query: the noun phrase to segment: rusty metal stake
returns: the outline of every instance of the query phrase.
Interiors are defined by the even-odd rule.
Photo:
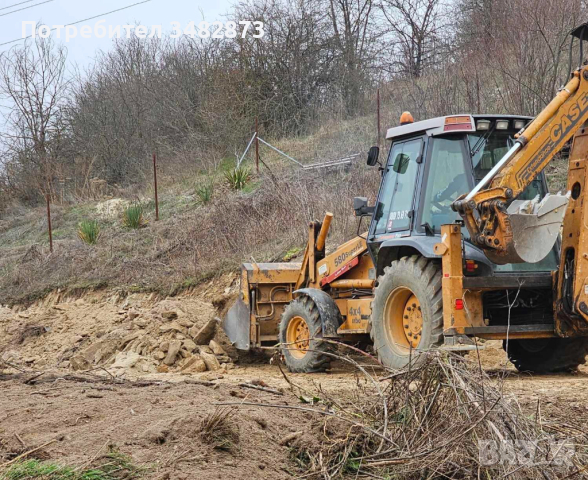
[[[159,219],[158,197],[158,193],[157,172],[156,153],[153,153],[153,167],[154,183],[155,201],[156,217],[156,221],[160,220]]]
[[[259,150],[258,129],[258,117],[256,117],[255,120],[255,147],[256,167],[256,171],[259,172]]]
[[[52,228],[51,222],[50,201],[50,195],[46,193],[47,218],[48,225],[48,229],[50,248],[50,252],[53,253],[53,249]]]

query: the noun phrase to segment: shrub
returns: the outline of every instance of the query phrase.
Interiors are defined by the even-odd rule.
[[[246,184],[249,180],[251,175],[250,169],[246,167],[236,167],[236,168],[225,173],[225,177],[227,181],[232,188],[236,190],[241,190]]]
[[[212,198],[214,187],[212,182],[207,183],[201,184],[196,187],[196,194],[200,200],[203,205],[209,203]]]
[[[100,228],[96,220],[85,220],[80,222],[78,226],[78,236],[83,242],[87,244],[92,245],[96,244],[100,236]]]
[[[143,208],[141,204],[136,204],[130,206],[124,210],[123,215],[123,221],[124,225],[128,228],[137,229],[147,225],[143,217]]]

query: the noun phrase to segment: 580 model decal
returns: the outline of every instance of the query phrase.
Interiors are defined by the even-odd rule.
[[[363,244],[357,243],[353,248],[348,251],[344,252],[337,256],[334,260],[335,266],[338,267],[343,263],[349,258],[351,257],[363,248]]]

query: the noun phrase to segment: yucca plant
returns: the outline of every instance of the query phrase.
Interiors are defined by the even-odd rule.
[[[80,222],[78,226],[78,237],[85,243],[91,245],[96,244],[100,236],[100,228],[96,220],[85,220]]]
[[[134,204],[126,208],[123,213],[123,222],[124,226],[128,228],[137,229],[147,225],[143,217],[143,209],[142,205],[138,204]]]
[[[212,182],[201,184],[196,187],[196,194],[200,200],[203,205],[209,203],[212,197],[214,188]]]
[[[251,174],[251,170],[246,167],[236,167],[235,169],[225,172],[225,177],[227,181],[232,188],[236,190],[240,190],[244,188],[249,179]]]

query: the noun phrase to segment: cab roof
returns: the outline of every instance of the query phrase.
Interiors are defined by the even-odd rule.
[[[386,136],[386,140],[393,140],[400,137],[409,136],[413,136],[418,133],[425,133],[431,136],[440,135],[445,133],[472,132],[476,131],[476,121],[480,119],[497,120],[495,119],[514,120],[520,120],[529,121],[534,117],[518,115],[479,114],[473,115],[469,114],[443,116],[394,127],[388,129]]]

